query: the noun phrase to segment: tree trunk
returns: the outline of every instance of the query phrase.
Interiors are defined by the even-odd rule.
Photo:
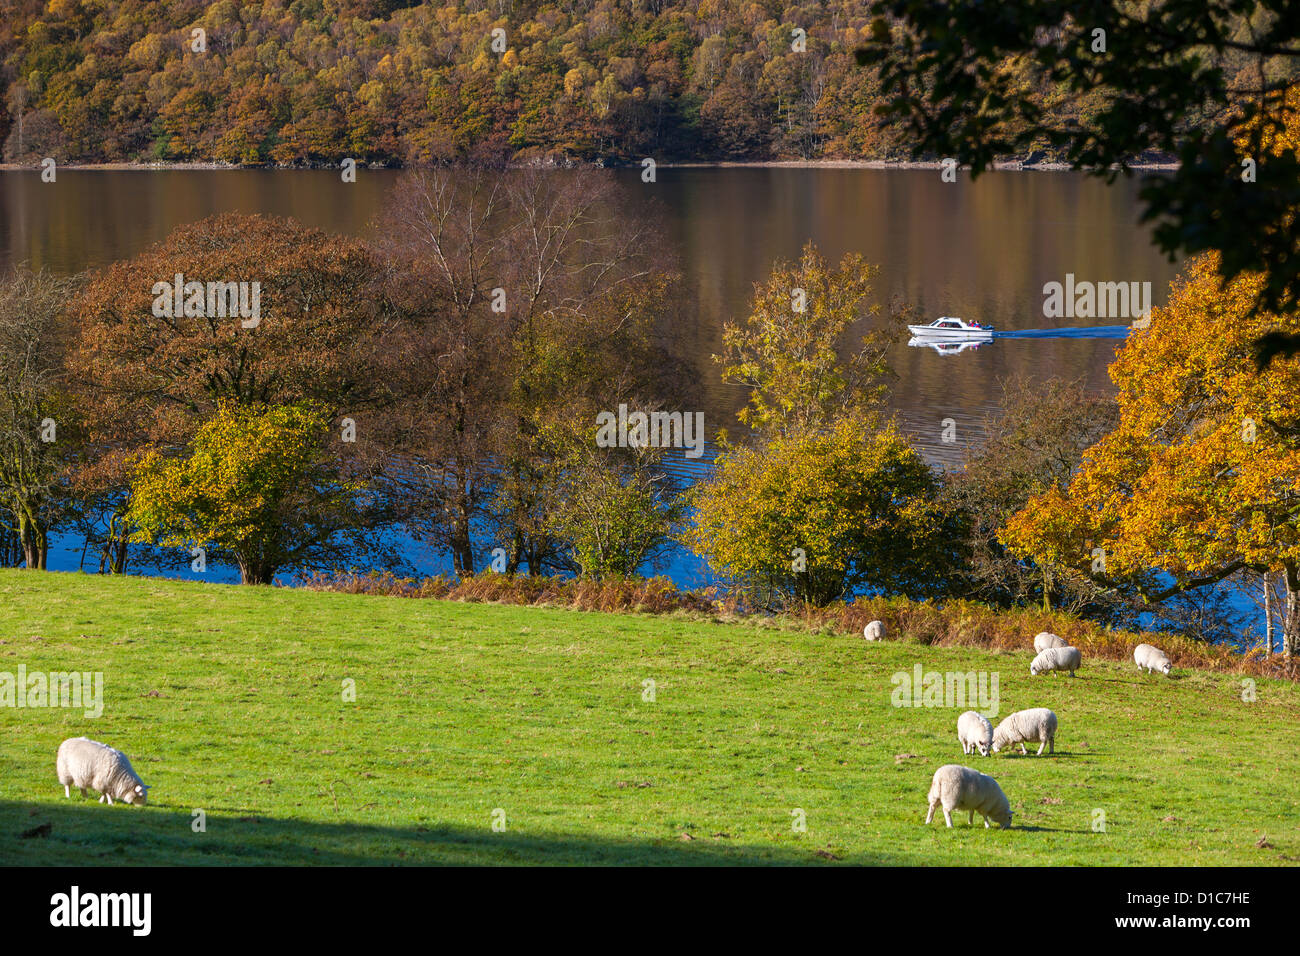
[[[241,576],[241,583],[253,585],[263,585],[272,583],[276,569],[268,562],[262,559],[239,556],[237,560]]]
[[[104,545],[100,567],[102,574],[106,568],[109,574],[124,574],[127,566],[128,544],[126,533],[124,516],[126,506],[109,515],[107,536]]]
[[[454,478],[456,485],[453,509],[451,516],[451,536],[450,545],[452,554],[454,571],[459,576],[473,575],[475,570],[471,524],[473,509],[472,480],[470,467],[462,460],[458,458]]]
[[[474,571],[474,560],[472,548],[468,534],[458,524],[453,532],[452,549],[454,571],[458,576],[473,575]]]
[[[1300,650],[1300,566],[1290,562],[1285,565],[1286,603],[1283,619],[1282,638],[1282,652],[1286,658],[1294,657]]]
[[[8,528],[2,528],[0,532],[0,567],[18,567],[22,562],[22,548],[16,532]]]
[[[125,538],[119,538],[110,545],[110,559],[109,572],[115,574],[125,574],[127,569],[127,563],[129,543]]]
[[[34,570],[45,570],[48,550],[48,538],[44,527],[39,521],[26,514],[19,514],[18,531],[25,567]]]
[[[1269,654],[1273,653],[1274,634],[1273,595],[1271,572],[1265,572],[1263,576],[1265,610],[1266,624],[1265,631],[1266,647]]]
[[[516,525],[513,534],[510,551],[507,558],[506,573],[513,576],[517,573],[520,566],[524,560],[524,542],[522,533]]]
[[[474,561],[469,512],[463,499],[458,504],[452,519],[451,549],[454,570],[458,576],[474,575]]]

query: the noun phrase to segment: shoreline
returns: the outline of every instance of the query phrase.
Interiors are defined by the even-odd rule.
[[[938,170],[943,168],[943,162],[937,161],[884,160],[772,160],[768,161],[714,161],[702,162],[690,161],[658,164],[660,168],[800,168],[823,169],[865,169],[880,170],[893,169]],[[1027,163],[1017,160],[996,161],[990,168],[995,171],[1052,172],[1087,171],[1074,169],[1067,163],[1049,162]],[[1144,162],[1129,164],[1129,169],[1142,171],[1159,170],[1175,170],[1181,167],[1179,163]],[[957,166],[959,170],[968,171],[970,166]]]
[[[817,159],[809,160],[703,161],[692,160],[656,163],[658,169],[801,169],[938,170],[944,165],[939,161]],[[180,171],[288,171],[337,170],[342,168],[340,164],[325,164],[305,166],[283,165],[247,165],[216,162],[158,162],[152,163],[105,162],[101,163],[72,163],[55,167],[60,171],[127,171],[131,172]],[[1054,162],[1025,163],[1019,160],[996,161],[990,168],[994,171],[1054,172],[1086,171],[1073,169],[1069,164]],[[637,169],[638,163],[614,164],[580,163],[517,163],[512,167],[547,166],[557,169],[584,166]],[[1180,168],[1177,162],[1144,162],[1130,164],[1128,168],[1135,171],[1171,171]],[[358,169],[370,171],[385,170],[409,170],[435,168],[431,165],[408,166],[384,164],[369,165],[358,163]],[[40,165],[0,163],[0,172],[41,172]],[[966,166],[958,166],[963,172],[970,169]]]

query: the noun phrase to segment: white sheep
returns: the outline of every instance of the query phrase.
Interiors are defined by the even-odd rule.
[[[937,805],[941,805],[947,826],[952,827],[951,810],[969,810],[968,823],[973,824],[974,812],[980,812],[987,829],[991,818],[1003,828],[1010,827],[1012,813],[1008,800],[1001,788],[992,777],[965,766],[949,764],[938,768],[934,774],[928,796],[929,808],[925,823],[931,823]]]
[[[878,620],[873,620],[866,625],[864,629],[864,639],[868,641],[882,641],[885,637],[885,627],[882,621]]]
[[[1049,632],[1040,632],[1034,639],[1034,648],[1036,653],[1040,653],[1045,650],[1052,647],[1064,647],[1069,646],[1065,640],[1058,636]]]
[[[70,797],[70,789],[74,786],[80,789],[83,797],[87,795],[87,788],[99,791],[101,795],[99,802],[113,803],[114,799],[129,804],[146,805],[148,788],[135,772],[125,754],[111,747],[84,737],[70,738],[61,743],[57,756],[57,771],[59,783],[65,785],[65,797]]]
[[[962,745],[964,754],[969,754],[977,749],[982,756],[988,756],[993,737],[993,727],[987,719],[975,711],[967,711],[960,716],[957,723],[959,741]]]
[[[1027,754],[1024,741],[1040,741],[1040,746],[1036,755],[1042,755],[1044,745],[1049,749],[1049,753],[1054,753],[1054,739],[1057,729],[1057,717],[1049,708],[1034,708],[1015,712],[1007,716],[998,726],[993,735],[992,751],[996,753],[1012,745],[1019,744],[1022,754]]]
[[[1031,663],[1030,672],[1032,676],[1048,672],[1063,671],[1068,671],[1071,677],[1076,677],[1075,671],[1081,666],[1081,651],[1075,647],[1066,646],[1047,648],[1038,654]]]
[[[1134,653],[1134,659],[1139,670],[1145,669],[1148,674],[1154,670],[1166,675],[1170,673],[1172,665],[1169,657],[1162,651],[1152,645],[1143,643],[1136,647]]]

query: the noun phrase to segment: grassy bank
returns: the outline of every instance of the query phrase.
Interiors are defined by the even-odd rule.
[[[278,589],[0,571],[0,671],[103,671],[106,708],[98,720],[69,709],[0,709],[0,860],[9,863],[587,863],[1214,864],[1300,864],[1300,756],[1294,747],[1300,692],[1295,684],[1258,677],[1254,702],[1242,701],[1242,675],[1180,668],[1173,679],[1141,675],[1122,662],[1086,659],[1079,679],[1028,676],[1032,651],[930,646],[901,639],[871,646],[860,639],[666,615],[612,614]],[[963,757],[954,732],[959,707],[893,707],[891,677],[920,663],[928,671],[979,671],[998,676],[999,712],[1049,705],[1061,718],[1056,757]],[[82,733],[122,748],[153,791],[146,809],[65,799],[53,773],[58,741]],[[966,763],[997,777],[1016,815],[1011,831],[922,824],[930,776],[947,762]],[[356,702],[343,701],[343,681],[355,680]],[[206,833],[191,828],[195,809],[206,813]],[[795,809],[806,814],[806,833],[792,828]],[[504,810],[505,831],[493,831],[493,810]]]

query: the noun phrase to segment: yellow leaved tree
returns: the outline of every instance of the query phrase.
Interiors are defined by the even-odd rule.
[[[1083,465],[1066,489],[1048,490],[1010,518],[999,536],[1011,551],[1040,563],[1073,570],[1103,583],[1127,584],[1152,601],[1221,581],[1240,571],[1281,572],[1288,594],[1283,619],[1283,648],[1289,657],[1300,648],[1300,357],[1280,358],[1261,371],[1254,362],[1254,343],[1268,332],[1300,332],[1300,316],[1251,315],[1263,278],[1248,273],[1223,286],[1214,253],[1188,261],[1183,278],[1174,284],[1168,307],[1153,309],[1150,327],[1132,334],[1109,371],[1119,391],[1120,422],[1114,430],[1085,453]]]
[[[363,550],[367,498],[362,484],[348,479],[328,447],[329,417],[319,405],[311,403],[245,408],[225,402],[211,420],[201,425],[186,449],[172,457],[153,451],[144,457],[133,475],[128,519],[136,529],[131,540],[170,547],[209,547],[236,560],[244,583],[269,584],[279,569],[329,565]]]

